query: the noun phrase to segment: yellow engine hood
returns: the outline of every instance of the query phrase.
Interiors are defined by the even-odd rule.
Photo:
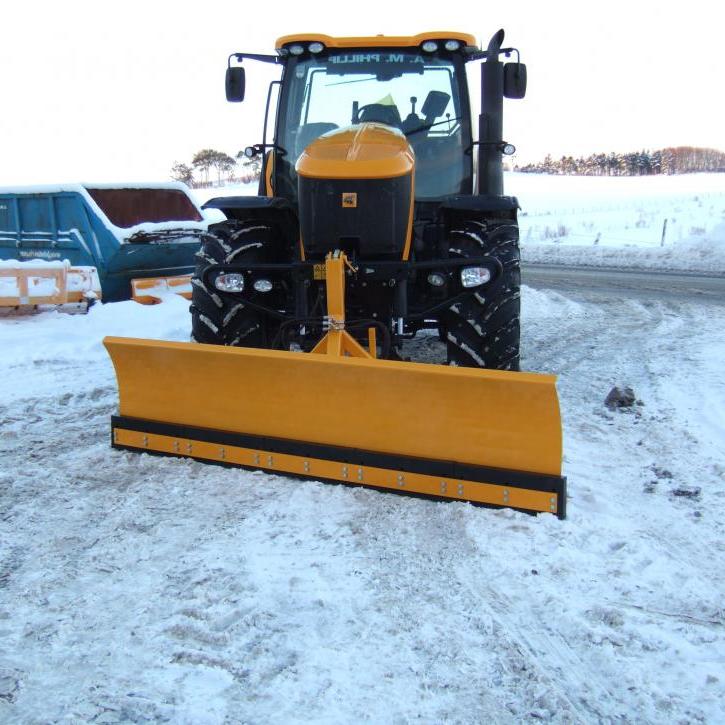
[[[361,179],[392,178],[411,174],[414,168],[414,152],[402,132],[383,124],[369,122],[327,133],[309,144],[299,158],[296,164],[297,174],[308,178],[329,179]]]

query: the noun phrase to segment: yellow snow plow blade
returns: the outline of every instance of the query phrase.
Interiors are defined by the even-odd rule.
[[[132,299],[138,303],[151,305],[161,303],[164,296],[172,293],[177,294],[187,299],[191,300],[191,274],[169,277],[136,278],[131,280]]]
[[[105,344],[113,360],[119,384],[120,415],[113,418],[113,446],[183,456],[286,473],[534,511],[549,511],[564,517],[566,484],[561,476],[561,431],[554,376],[448,367],[415,363],[136,339],[106,338]]]
[[[537,512],[549,512],[565,517],[565,479],[561,477],[561,426],[554,376],[434,365],[374,359],[375,339],[370,336],[368,352],[344,330],[344,270],[348,260],[341,254],[326,261],[329,331],[311,353],[110,337],[103,340],[115,367],[119,388],[119,415],[112,418],[112,440],[114,447],[180,456],[321,479]]]

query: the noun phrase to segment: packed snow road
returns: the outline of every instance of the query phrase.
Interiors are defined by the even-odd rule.
[[[110,450],[108,429],[116,398],[113,370],[99,342],[105,333],[187,339],[188,305],[176,298],[151,309],[125,303],[95,307],[87,316],[40,315],[25,321],[0,319],[0,720],[4,722],[429,722],[474,723],[722,722],[725,717],[725,614],[722,606],[725,574],[725,308],[718,303],[689,301],[524,287],[523,367],[558,374],[570,499],[567,520],[437,502]],[[618,412],[603,407],[604,398],[615,383],[631,385],[642,404]],[[435,336],[411,343],[409,355],[439,361],[444,351]]]
[[[715,275],[687,272],[656,272],[651,270],[575,267],[563,265],[525,264],[522,268],[522,282],[538,289],[550,289],[579,297],[588,293],[617,297],[622,295],[642,299],[672,300],[673,294],[681,301],[699,302],[703,300],[717,304],[725,304],[725,274]]]

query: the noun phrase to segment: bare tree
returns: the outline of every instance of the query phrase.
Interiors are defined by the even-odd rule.
[[[182,182],[188,185],[191,185],[193,181],[193,170],[189,165],[179,162],[175,162],[171,169],[171,175],[172,179]]]
[[[236,158],[241,160],[241,164],[245,181],[250,181],[258,179],[261,173],[262,163],[262,155],[257,155],[251,158],[247,157],[243,150],[238,152]]]
[[[217,156],[220,152],[210,149],[202,149],[195,154],[192,160],[192,166],[196,169],[200,170],[204,177],[204,181],[208,181],[209,170],[214,164]]]
[[[236,160],[227,154],[220,152],[214,152],[214,156],[212,164],[217,170],[218,178],[218,182],[221,183],[221,178],[222,174],[229,174],[236,166]]]

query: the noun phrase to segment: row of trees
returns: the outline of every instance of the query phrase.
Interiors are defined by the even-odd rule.
[[[562,156],[558,161],[547,155],[543,161],[514,167],[515,171],[564,175],[627,176],[705,172],[725,172],[725,153],[714,149],[691,147],[676,147],[653,151],[645,150],[627,153],[599,153],[584,157]],[[216,171],[217,183],[221,184],[223,180],[249,182],[259,178],[261,166],[261,155],[249,160],[241,150],[234,157],[213,149],[202,149],[194,154],[190,164],[175,162],[171,170],[172,178],[192,186],[210,186],[209,176],[212,170]]]
[[[623,153],[595,154],[585,157],[564,156],[556,160],[549,155],[541,162],[515,167],[515,171],[567,175],[626,176],[665,174],[677,174],[699,172],[725,172],[725,153],[714,149],[691,147],[677,147],[653,151],[644,150],[637,152]]]
[[[181,181],[193,187],[210,185],[209,175],[212,170],[216,171],[217,182],[220,186],[223,180],[248,182],[259,178],[261,163],[261,156],[250,160],[240,151],[233,157],[225,153],[212,149],[202,149],[194,154],[190,164],[175,162],[171,169],[171,177],[177,181]]]

